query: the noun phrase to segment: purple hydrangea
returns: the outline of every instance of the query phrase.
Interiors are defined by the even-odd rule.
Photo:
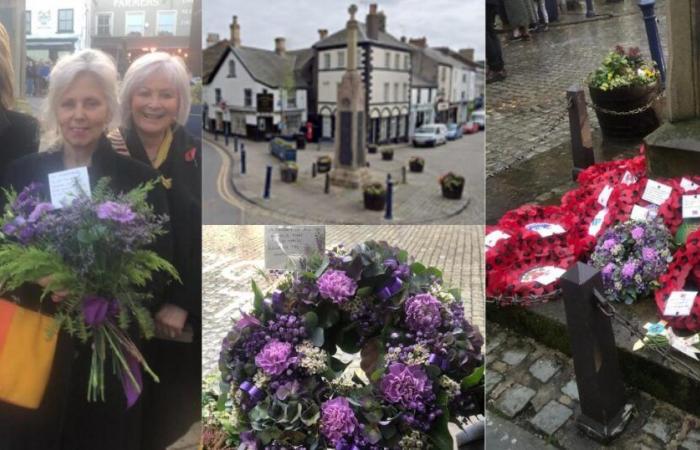
[[[643,227],[637,226],[631,230],[631,236],[636,240],[640,240],[644,235],[644,229]]]
[[[603,248],[606,250],[611,250],[617,243],[618,242],[614,239],[608,239],[603,242]]]
[[[331,269],[326,271],[317,281],[317,286],[322,297],[333,301],[334,303],[341,304],[349,300],[355,293],[357,289],[357,283],[345,274],[345,272]]]
[[[404,305],[407,326],[414,331],[425,331],[435,330],[441,323],[441,302],[429,294],[419,294],[409,298]]]
[[[395,363],[390,366],[388,371],[384,376],[380,384],[380,390],[384,398],[392,404],[396,404],[408,409],[421,410],[425,408],[425,403],[431,401],[434,397],[432,389],[432,385],[427,375],[420,366],[408,366],[401,363]]]
[[[644,261],[648,262],[656,260],[658,254],[656,250],[652,248],[648,247],[644,247],[642,250],[642,256]]]
[[[136,218],[136,215],[127,204],[123,204],[111,201],[107,201],[97,206],[97,216],[101,219],[111,220],[122,223],[128,223],[132,221]]]
[[[622,275],[627,278],[631,278],[634,277],[637,266],[636,262],[632,261],[629,261],[623,265],[622,271]]]
[[[323,435],[335,446],[344,438],[352,436],[355,432],[359,425],[354,413],[348,401],[345,397],[337,397],[323,403],[321,407],[321,424],[320,428]]]
[[[293,349],[292,344],[275,340],[267,343],[256,356],[255,361],[256,365],[267,375],[274,376],[282,374],[291,366],[296,363],[296,358],[292,356]]]

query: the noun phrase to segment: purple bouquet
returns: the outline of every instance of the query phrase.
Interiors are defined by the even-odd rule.
[[[0,222],[3,237],[0,241],[0,282],[5,290],[13,290],[24,284],[41,282],[44,287],[42,299],[50,293],[65,292],[65,297],[57,305],[55,316],[57,330],[61,329],[91,345],[93,355],[87,393],[90,401],[104,400],[105,363],[108,357],[123,385],[128,407],[136,403],[142,388],[141,367],[157,380],[127,332],[134,323],[147,339],[153,335],[153,320],[145,305],[151,296],[143,290],[156,271],[163,271],[178,280],[177,272],[171,264],[147,248],[163,233],[167,217],[156,215],[146,200],[147,193],[155,186],[152,182],[118,196],[108,189],[108,178],[99,180],[91,197],[81,193],[69,204],[57,209],[41,197],[41,185],[32,184],[18,194],[8,193],[5,212]]]
[[[592,264],[601,270],[606,295],[615,300],[631,304],[638,298],[649,294],[651,290],[658,287],[658,279],[667,269],[668,265],[672,259],[672,236],[660,220],[647,222],[643,221],[629,221],[615,226],[605,231],[600,237],[591,257]]]
[[[220,358],[222,398],[211,398],[212,416],[230,418],[225,421],[205,420],[205,436],[227,436],[226,442],[234,447],[253,449],[273,448],[304,449],[312,448],[365,449],[428,447],[452,448],[452,440],[447,427],[449,421],[483,412],[483,341],[477,330],[466,320],[459,292],[443,287],[440,270],[409,262],[407,253],[383,243],[367,242],[349,251],[340,248],[302,261],[298,271],[286,274],[273,292],[264,295],[253,283],[254,307],[252,314],[243,313],[223,342]],[[357,355],[366,376],[364,380],[346,373],[347,364],[335,356],[339,350]],[[204,448],[218,448],[215,443],[205,441]],[[232,412],[237,416],[234,424],[230,420]]]

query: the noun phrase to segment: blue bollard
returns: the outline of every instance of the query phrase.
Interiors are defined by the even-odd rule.
[[[246,172],[246,153],[244,149],[242,149],[241,152],[241,174],[245,174]]]
[[[666,70],[662,47],[657,24],[655,12],[655,0],[639,0],[638,5],[642,11],[651,55],[653,60],[656,64],[661,76],[662,83],[665,85],[666,78]]]
[[[386,204],[385,219],[389,220],[393,219],[392,211],[393,193],[393,183],[391,179],[391,174],[387,174],[387,187],[386,192],[387,190]]]
[[[266,174],[264,190],[263,198],[268,199],[270,198],[271,176],[272,176],[272,166],[268,165],[266,169]]]
[[[587,18],[591,18],[596,16],[593,5],[593,0],[586,0],[586,16]]]

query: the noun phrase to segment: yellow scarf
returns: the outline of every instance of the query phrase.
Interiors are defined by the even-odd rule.
[[[157,169],[161,166],[166,159],[168,155],[173,139],[172,131],[168,128],[164,139],[159,148],[155,159],[152,163],[153,167]],[[172,179],[170,178],[161,177],[162,184],[166,189],[170,189],[172,186]]]

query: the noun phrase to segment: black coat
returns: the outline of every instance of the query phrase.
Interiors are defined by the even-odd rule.
[[[29,410],[0,403],[0,449],[5,450],[90,450],[94,449],[135,450],[140,448],[142,400],[127,410],[121,383],[111,372],[111,364],[108,360],[105,367],[106,383],[106,402],[87,403],[87,386],[91,351],[89,346],[75,341],[62,331],[59,335],[56,354],[46,393],[39,410]],[[88,169],[91,185],[103,177],[111,177],[110,188],[116,192],[124,192],[159,176],[152,168],[116,153],[107,139],[103,138],[93,156],[91,165]],[[5,187],[13,187],[17,192],[34,181],[44,184],[44,195],[49,198],[47,174],[65,169],[63,162],[63,153],[59,151],[52,153],[39,153],[22,158],[10,164],[5,176]],[[149,194],[149,201],[157,214],[168,213],[166,195],[162,186],[158,185]],[[156,244],[155,249],[162,256],[172,260],[170,236],[166,235]],[[42,307],[46,310],[52,307],[51,301],[45,301]],[[138,337],[132,333],[132,337],[140,347]],[[149,376],[144,373],[144,381]]]
[[[4,173],[9,163],[23,156],[37,152],[39,147],[39,128],[37,120],[30,116],[17,112],[4,109],[0,107],[0,175]]]

